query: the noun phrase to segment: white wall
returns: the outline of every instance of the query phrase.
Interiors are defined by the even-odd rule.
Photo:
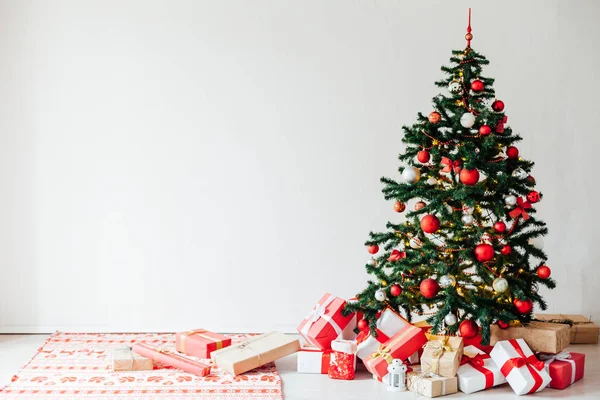
[[[224,331],[280,329],[291,331],[325,290],[347,297],[364,287],[366,253],[362,245],[370,229],[382,229],[388,219],[399,218],[380,194],[380,175],[397,176],[397,154],[402,150],[400,125],[413,123],[417,111],[430,112],[430,100],[438,91],[433,85],[452,48],[463,48],[467,2],[369,1],[152,1],[0,0],[0,332],[68,330],[175,330],[200,326]],[[600,319],[596,288],[600,284],[596,206],[599,138],[598,127],[598,51],[600,6],[595,1],[477,1],[473,12],[474,48],[492,60],[486,75],[496,77],[496,93],[505,101],[510,124],[526,138],[520,146],[521,154],[538,162],[534,174],[545,197],[539,208],[551,231],[545,242],[554,276],[561,285],[546,296],[553,311],[593,314]]]

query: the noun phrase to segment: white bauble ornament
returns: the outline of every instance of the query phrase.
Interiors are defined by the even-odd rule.
[[[418,239],[414,237],[410,239],[409,244],[411,248],[416,249],[421,247],[422,245],[421,241]]]
[[[444,321],[447,326],[451,326],[456,324],[458,322],[457,319],[456,315],[449,313],[444,317]]]
[[[405,182],[411,184],[417,183],[419,181],[420,177],[420,170],[417,168],[413,166],[407,166],[403,171],[402,173],[402,177],[404,181]]]
[[[461,217],[461,221],[462,221],[464,225],[469,225],[473,224],[474,220],[472,215],[470,214],[466,214]]]
[[[529,239],[528,243],[538,249],[541,250],[544,248],[544,242],[543,237],[539,236],[540,237],[537,237]]]
[[[448,89],[450,93],[457,93],[459,92],[461,87],[459,82],[457,81],[453,81],[448,85]]]
[[[445,206],[448,213],[451,214],[455,211],[454,210],[453,207],[447,204],[446,206]]]
[[[474,114],[470,113],[465,113],[461,116],[460,121],[461,125],[466,128],[471,128],[475,123],[476,118]]]
[[[372,266],[376,264],[376,262],[374,258],[370,258],[368,261],[368,265],[371,265]]]
[[[507,280],[503,278],[497,278],[493,281],[492,286],[495,292],[501,293],[505,292],[509,287]]]
[[[452,275],[443,275],[445,276],[441,276],[438,281],[441,288],[446,288],[450,286],[454,286],[456,282],[456,280],[454,276]]]
[[[512,172],[512,176],[518,179],[524,179],[528,177],[528,175],[523,169],[519,168],[517,168]]]
[[[436,178],[432,177],[430,177],[426,182],[428,183],[426,184],[432,185],[436,185],[438,182]]]
[[[516,196],[512,195],[509,195],[505,197],[505,204],[508,206],[512,206],[516,205],[517,200]]]
[[[378,289],[375,293],[375,298],[377,301],[381,301],[381,302],[385,300],[386,299],[386,295],[385,293],[382,289]]]

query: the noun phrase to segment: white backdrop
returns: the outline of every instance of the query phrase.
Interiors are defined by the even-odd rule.
[[[46,332],[54,330],[170,331],[199,326],[224,331],[292,330],[324,291],[348,297],[362,289],[367,278],[363,266],[368,256],[362,245],[370,229],[381,230],[388,219],[397,219],[390,202],[383,201],[379,176],[397,176],[397,154],[402,150],[400,125],[413,123],[417,111],[430,112],[440,66],[448,61],[450,50],[464,48],[467,2],[428,2],[320,0],[300,1],[158,1],[0,0],[0,332]],[[599,3],[592,1],[539,1],[476,2],[473,12],[474,48],[491,59],[485,74],[496,78],[495,90],[505,103],[510,125],[524,136],[520,154],[537,162],[534,174],[545,197],[538,207],[551,230],[545,242],[558,289],[545,294],[552,311],[599,315],[596,285],[600,285],[597,218],[598,122]]]

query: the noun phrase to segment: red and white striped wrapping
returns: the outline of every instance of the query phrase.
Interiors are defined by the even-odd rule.
[[[303,346],[297,354],[297,372],[302,373],[327,374],[329,369],[330,364],[331,350],[322,350],[313,346]]]
[[[457,372],[459,390],[464,393],[468,394],[487,389],[507,382],[506,380],[490,356],[475,346],[470,345],[463,348],[464,354],[461,361],[461,364]]]
[[[343,316],[342,311],[347,301],[325,292],[325,294],[296,329],[310,344],[321,349],[328,349],[332,341],[339,337],[343,330],[351,321],[353,314]]]
[[[492,359],[500,369],[500,371],[516,394],[520,395],[533,393],[541,391],[550,383],[551,379],[547,372],[545,371],[543,362],[538,360],[522,338],[497,342],[490,354]]]
[[[411,324],[399,315],[399,314],[388,308],[383,311],[378,319],[376,324],[377,328],[377,337],[375,337],[368,331],[361,332],[356,339],[358,344],[357,357],[364,361],[366,361],[371,354],[376,351],[379,346],[387,341],[404,327]]]

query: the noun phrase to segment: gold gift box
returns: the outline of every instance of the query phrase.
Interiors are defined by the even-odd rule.
[[[559,323],[569,321],[572,323],[570,330],[570,344],[597,344],[600,333],[600,326],[593,322],[588,318],[582,315],[560,314],[535,314],[534,318],[540,320],[552,323]]]
[[[423,372],[430,372],[445,377],[450,378],[455,376],[459,366],[463,353],[463,341],[462,337],[452,336],[443,336],[429,335],[429,342],[425,345],[421,359],[421,368]]]
[[[525,325],[515,325],[503,330],[495,324],[491,326],[491,330],[490,345],[494,345],[500,341],[522,338],[534,353],[542,352],[555,354],[559,353],[567,347],[570,343],[570,326],[562,324],[533,321]]]

